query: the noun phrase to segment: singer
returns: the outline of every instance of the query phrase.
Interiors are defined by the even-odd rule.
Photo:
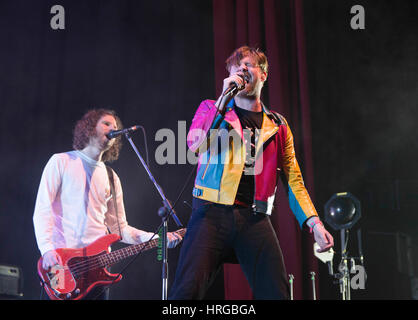
[[[208,99],[201,103],[193,119],[187,141],[189,148],[200,155],[193,193],[193,209],[188,228],[181,251],[174,282],[170,292],[170,299],[203,299],[208,288],[225,261],[231,262],[231,257],[236,257],[241,266],[252,289],[255,299],[289,299],[289,288],[281,249],[270,220],[279,175],[281,175],[288,193],[290,205],[301,228],[309,227],[322,251],[326,251],[333,246],[333,238],[323,226],[305,188],[299,166],[295,156],[292,133],[285,118],[279,114],[268,109],[261,101],[261,92],[268,75],[268,63],[265,54],[259,50],[245,46],[235,50],[225,62],[229,75],[223,82],[223,92],[231,92],[233,87],[236,95],[227,102],[223,93],[217,102]],[[213,133],[217,129],[235,130],[242,139],[239,147],[232,143],[221,144],[221,149],[207,147],[207,141],[213,141]],[[239,164],[231,158],[237,154],[247,154]],[[229,156],[222,157],[226,152],[222,148],[229,148]],[[250,170],[262,165],[261,172]],[[242,150],[249,144],[251,150]]]
[[[45,270],[57,264],[61,264],[60,258],[54,249],[61,248],[83,248],[109,232],[118,234],[124,243],[135,244],[149,240],[153,233],[143,231],[130,226],[127,222],[124,208],[122,187],[118,175],[104,163],[117,160],[121,147],[121,136],[110,140],[106,135],[112,130],[122,129],[122,123],[113,110],[97,109],[88,112],[77,122],[73,134],[73,151],[55,154],[50,158],[43,171],[39,187],[34,210],[33,220],[37,244],[43,259],[43,266]],[[109,299],[109,289],[98,288],[91,291],[84,299]],[[181,240],[181,236],[176,233],[168,233],[169,247],[175,247]],[[114,196],[111,191],[111,182],[111,178],[115,189]]]

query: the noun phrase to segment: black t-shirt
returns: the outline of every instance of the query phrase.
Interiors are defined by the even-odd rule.
[[[236,196],[236,203],[243,204],[250,206],[253,202],[254,192],[254,174],[253,172],[255,163],[256,135],[256,129],[257,131],[262,128],[263,112],[254,112],[239,108],[240,107],[235,106],[234,110],[240,120],[244,135],[243,135],[246,151],[247,149],[245,165]]]

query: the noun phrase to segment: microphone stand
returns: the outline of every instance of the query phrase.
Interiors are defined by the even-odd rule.
[[[138,150],[132,140],[128,131],[124,135],[131,145],[146,171],[150,179],[153,183],[158,192],[162,198],[163,206],[159,209],[158,214],[162,219],[162,265],[162,300],[167,300],[168,278],[168,263],[167,246],[168,242],[167,237],[167,219],[171,216],[177,225],[178,227],[182,227],[182,224],[176,215],[174,209],[171,204],[165,196],[163,191],[156,181],[150,170],[141,156]]]

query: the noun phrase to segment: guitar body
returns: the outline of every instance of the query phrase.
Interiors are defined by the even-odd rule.
[[[60,256],[62,261],[62,265],[56,265],[45,271],[42,266],[42,256],[39,260],[37,265],[38,273],[47,294],[53,300],[78,300],[83,298],[94,288],[98,286],[106,286],[120,281],[123,276],[109,273],[104,266],[100,266],[100,256],[109,252],[110,245],[120,240],[119,236],[115,234],[110,234],[100,238],[88,246],[78,249],[73,249],[63,248],[55,250]]]

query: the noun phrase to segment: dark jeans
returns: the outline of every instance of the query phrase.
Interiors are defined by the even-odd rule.
[[[193,203],[193,212],[187,227],[187,232],[181,249],[179,261],[174,282],[170,291],[169,299],[175,300],[186,299],[203,299],[207,290],[220,270],[224,262],[228,261],[230,257],[235,255],[252,289],[254,299],[289,299],[289,290],[283,257],[278,241],[268,216],[263,214],[254,214],[251,208],[240,208],[233,206],[220,205],[194,198]]]

